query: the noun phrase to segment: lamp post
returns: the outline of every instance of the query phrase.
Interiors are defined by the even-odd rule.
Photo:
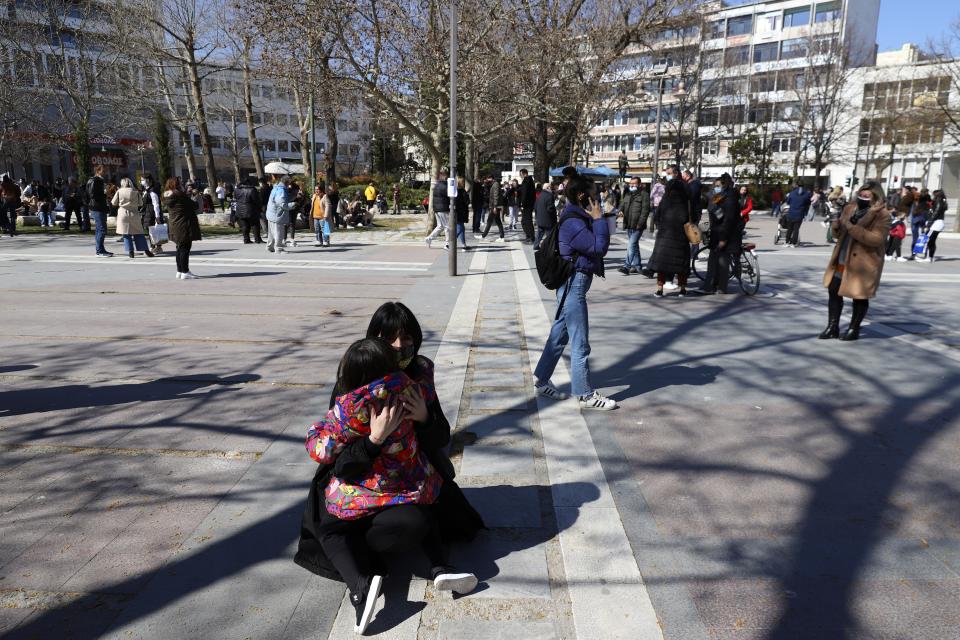
[[[457,184],[456,179],[456,162],[457,148],[456,144],[457,70],[458,31],[457,33],[458,13],[457,0],[451,0],[449,9],[450,29],[450,63],[449,116],[449,169],[448,192],[450,199],[450,211],[448,215],[448,243],[450,248],[448,254],[448,271],[451,276],[457,276],[456,195]]]
[[[662,103],[664,83],[664,75],[667,71],[667,67],[663,66],[659,74],[658,83],[658,98],[656,114],[656,124],[653,161],[651,167],[652,172],[651,179],[651,183],[655,180],[658,173],[662,117]]]

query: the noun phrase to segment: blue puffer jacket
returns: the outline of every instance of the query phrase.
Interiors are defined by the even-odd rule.
[[[603,258],[607,253],[610,241],[609,228],[604,219],[594,221],[585,210],[578,206],[568,203],[564,209],[561,217],[573,213],[571,217],[563,221],[559,231],[559,246],[561,257],[569,260],[576,254],[576,260],[575,267],[577,271],[589,274],[604,276]]]
[[[786,196],[785,203],[789,206],[788,213],[788,218],[792,221],[796,221],[804,218],[807,214],[811,205],[812,194],[811,190],[795,188]]]

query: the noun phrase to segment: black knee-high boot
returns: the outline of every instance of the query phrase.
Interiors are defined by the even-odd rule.
[[[828,324],[824,331],[819,335],[819,339],[834,339],[839,337],[839,322],[843,307],[843,299],[837,292],[835,287],[831,286],[828,290],[829,294],[828,309]]]
[[[841,340],[848,341],[853,341],[859,339],[861,324],[867,312],[869,304],[868,300],[855,299],[853,302],[853,309],[851,322],[847,330],[841,338]]]

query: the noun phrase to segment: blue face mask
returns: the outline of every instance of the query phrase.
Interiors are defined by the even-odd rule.
[[[666,174],[666,181],[668,182],[672,181],[674,177],[672,174],[668,174],[667,176]]]
[[[720,186],[716,186],[712,189],[715,194],[719,194],[722,193],[722,187]]]

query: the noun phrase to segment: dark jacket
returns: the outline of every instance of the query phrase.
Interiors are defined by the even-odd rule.
[[[301,524],[299,545],[294,560],[300,566],[314,573],[333,580],[344,581],[323,550],[319,540],[319,530],[321,519],[326,512],[324,491],[333,475],[346,479],[365,476],[380,453],[380,447],[363,438],[352,442],[340,453],[333,465],[320,465],[311,483]],[[428,459],[444,480],[438,500],[434,503],[435,511],[442,538],[446,541],[473,538],[477,532],[485,527],[482,518],[469,503],[454,479],[454,469],[443,449],[450,442],[450,427],[438,400],[434,399],[428,406],[428,421],[415,424],[418,445],[423,449]],[[377,564],[383,562],[370,550],[372,563]],[[332,408],[337,392],[335,387],[329,403]]]
[[[197,215],[197,203],[185,193],[181,191],[169,192],[164,193],[163,203],[168,212],[169,236],[172,241],[177,244],[201,239],[201,235]]]
[[[667,183],[663,198],[655,214],[656,234],[654,249],[647,263],[647,268],[655,272],[669,274],[688,274],[690,263],[690,245],[683,227],[689,220],[689,192],[683,182],[675,179]]]
[[[93,176],[88,181],[86,185],[86,201],[88,206],[91,210],[105,213],[109,211],[105,189],[105,184],[103,179],[98,176]]]
[[[812,193],[810,190],[795,188],[786,197],[785,202],[788,206],[788,219],[795,222],[804,218],[807,214],[811,205]]]
[[[248,185],[240,184],[235,188],[236,218],[246,220],[258,220],[262,209],[262,205],[258,191],[253,187]]]
[[[519,186],[519,204],[522,210],[533,210],[535,203],[535,185],[532,177],[528,175],[524,179]]]
[[[465,189],[458,189],[458,193],[455,200],[456,214],[456,223],[464,224],[469,221],[469,196]]]
[[[480,181],[474,181],[471,192],[471,204],[475,217],[479,217],[483,209],[486,209],[486,199],[487,197],[485,185]]]
[[[488,207],[491,212],[497,208],[502,208],[506,206],[504,194],[498,181],[494,181],[489,185],[488,198]]]
[[[687,185],[690,198],[690,214],[693,222],[699,224],[701,219],[704,206],[704,200],[702,190],[702,184],[699,178],[693,178]]]
[[[432,188],[432,202],[434,212],[449,213],[450,209],[450,200],[447,194],[446,181],[437,181]]]
[[[142,202],[140,210],[141,216],[141,221],[145,229],[158,223],[158,221],[162,223],[163,219],[162,211],[157,211],[151,196],[152,193],[157,193],[159,202],[159,196],[155,187],[151,186],[145,190],[142,196]]]
[[[600,219],[597,225],[585,210],[575,205],[568,203],[560,217],[569,216],[561,225],[558,233],[559,247],[561,257],[570,261],[576,256],[575,269],[579,272],[603,276],[604,272],[603,258],[609,249],[609,228],[606,222]]]
[[[623,213],[623,228],[629,230],[642,230],[646,228],[650,210],[650,193],[641,187],[634,192],[627,190],[623,197],[621,209]]]
[[[739,198],[735,191],[731,188],[719,195],[717,206],[710,209],[710,248],[717,247],[719,242],[723,240],[726,244],[725,250],[730,251],[737,249],[741,242],[743,226]]]
[[[557,213],[555,203],[555,198],[553,192],[546,189],[545,188],[535,202],[535,219],[537,227],[547,228],[551,228],[557,224]]]
[[[268,183],[261,186],[257,187],[259,198],[261,205],[261,216],[265,215],[267,204],[269,200],[272,190],[272,186]]]

